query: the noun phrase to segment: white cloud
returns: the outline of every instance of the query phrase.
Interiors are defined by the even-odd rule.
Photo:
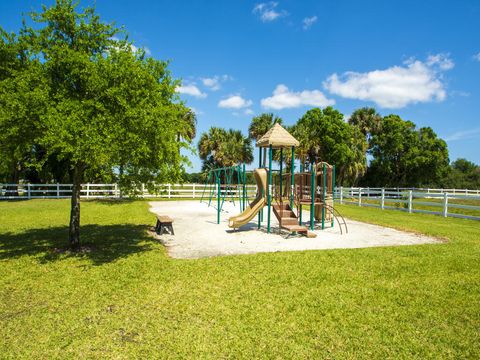
[[[468,139],[476,138],[480,137],[480,128],[475,128],[473,129],[465,130],[456,132],[449,135],[445,137],[445,141],[452,141]]]
[[[446,97],[445,85],[442,81],[442,72],[451,69],[454,65],[453,61],[443,54],[429,56],[425,62],[412,59],[405,61],[403,66],[395,66],[382,70],[376,70],[364,73],[354,72],[347,72],[340,76],[334,73],[322,84],[329,92],[346,98],[372,101],[381,107],[388,108],[401,108],[413,103],[436,101],[443,101]]]
[[[308,17],[304,18],[302,22],[303,22],[303,29],[306,30],[310,28],[318,19],[318,17],[316,16],[311,16],[313,17]]]
[[[204,86],[208,87],[210,90],[215,91],[220,89],[220,84],[219,80],[215,77],[213,78],[203,78],[201,79]]]
[[[217,105],[221,108],[227,108],[236,109],[247,108],[252,105],[252,101],[251,100],[247,100],[243,98],[239,95],[234,95],[222,100]]]
[[[294,108],[302,106],[309,106],[324,107],[335,104],[335,100],[326,98],[322,92],[318,90],[304,90],[300,92],[294,92],[289,90],[287,86],[280,84],[274,89],[273,96],[262,99],[260,104],[265,108],[279,110],[287,108]]]
[[[473,59],[480,62],[480,52],[478,53],[474,55],[473,54]]]
[[[186,85],[182,85],[176,88],[176,91],[181,94],[189,95],[198,98],[206,98],[207,94],[200,91],[200,89],[194,84],[190,84]]]
[[[283,17],[287,15],[287,11],[277,9],[278,2],[271,1],[269,2],[256,4],[253,9],[253,13],[259,15],[261,20],[264,22],[270,22],[275,20],[278,18]]]
[[[220,89],[221,87],[221,83],[230,80],[232,80],[232,77],[228,75],[224,75],[218,76],[220,75],[216,75],[212,77],[201,78],[201,80],[204,86],[208,88],[212,91],[216,91]]]
[[[252,109],[248,108],[244,111],[245,116],[246,115],[253,115],[254,113],[254,111]]]
[[[454,66],[454,62],[450,59],[449,54],[445,54],[441,53],[440,54],[432,55],[428,56],[427,59],[426,64],[431,67],[437,66],[442,70],[449,70],[453,68]]]

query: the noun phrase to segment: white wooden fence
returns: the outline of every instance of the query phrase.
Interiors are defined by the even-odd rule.
[[[440,215],[444,217],[456,217],[480,220],[480,190],[458,189],[440,189],[400,188],[361,188],[337,187],[335,194],[335,200],[341,204],[354,204],[360,206],[399,210],[411,213],[423,213]]]
[[[0,200],[27,199],[52,199],[71,198],[72,184],[0,184]],[[158,192],[150,194],[145,185],[138,189],[139,197],[146,198],[177,198],[200,199],[202,195],[208,199],[210,193],[217,190],[215,185],[193,184],[165,184],[160,186]],[[119,198],[121,195],[120,189],[117,184],[88,184],[82,184],[81,194],[81,198],[87,199],[104,198]],[[221,192],[227,192],[228,196],[235,196],[239,194],[240,189],[234,186],[228,188],[222,187]],[[254,196],[256,191],[256,185],[246,185],[249,197]]]
[[[446,217],[456,217],[480,220],[480,190],[460,189],[380,188],[368,188],[336,187],[335,200],[341,204],[354,204],[359,206],[376,207],[383,209],[391,209],[415,213],[437,214]],[[0,200],[17,199],[51,199],[70,198],[72,184],[0,184]],[[149,193],[144,185],[139,190],[139,196],[145,198],[163,198],[172,199],[177,198],[192,199],[209,198],[211,192],[216,192],[216,185],[192,184],[164,184],[157,193]],[[106,198],[118,198],[122,195],[117,184],[88,184],[82,184],[81,197],[85,199]],[[233,187],[227,188],[223,187],[221,191],[227,192],[228,196],[236,196],[241,189]],[[247,189],[249,198],[254,197],[256,192],[256,185],[248,184]]]

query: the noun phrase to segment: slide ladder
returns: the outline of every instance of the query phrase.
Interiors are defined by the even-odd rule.
[[[288,203],[278,203],[273,205],[273,211],[279,222],[280,227],[287,230],[291,232],[296,232],[304,235],[310,238],[316,237],[315,233],[308,231],[308,228],[305,226],[300,224],[298,218],[293,211]]]

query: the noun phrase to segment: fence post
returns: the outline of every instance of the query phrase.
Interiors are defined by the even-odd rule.
[[[381,188],[381,209],[384,210],[385,198],[385,188]]]
[[[362,204],[362,188],[359,188],[358,191],[358,206],[361,206]]]
[[[142,198],[145,198],[145,188],[144,183],[142,183],[141,190],[142,194]]]
[[[341,186],[340,189],[340,204],[343,204],[343,186]]]
[[[171,184],[168,184],[168,197],[170,200],[171,196]]]
[[[27,185],[27,195],[28,199],[31,199],[31,191],[30,186],[31,186],[29,182]]]
[[[370,198],[370,189],[371,188],[367,187],[367,198]]]
[[[193,185],[193,199],[195,199],[195,182]]]
[[[409,190],[408,199],[408,212],[411,213],[412,213],[412,190]]]
[[[118,197],[118,186],[116,182],[114,185],[114,192],[113,197],[116,198]]]
[[[90,186],[89,185],[91,184],[87,183],[86,187],[87,185],[87,200],[90,196]]]
[[[60,198],[60,186],[58,182],[57,185],[57,198]]]
[[[446,217],[448,216],[448,193],[444,193],[443,206],[443,216]]]

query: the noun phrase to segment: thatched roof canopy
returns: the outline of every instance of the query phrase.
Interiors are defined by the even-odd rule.
[[[256,146],[259,147],[268,147],[272,144],[272,148],[280,148],[293,147],[291,146],[298,147],[300,142],[294,138],[287,130],[280,125],[281,124],[276,123],[271,129],[257,141]]]

